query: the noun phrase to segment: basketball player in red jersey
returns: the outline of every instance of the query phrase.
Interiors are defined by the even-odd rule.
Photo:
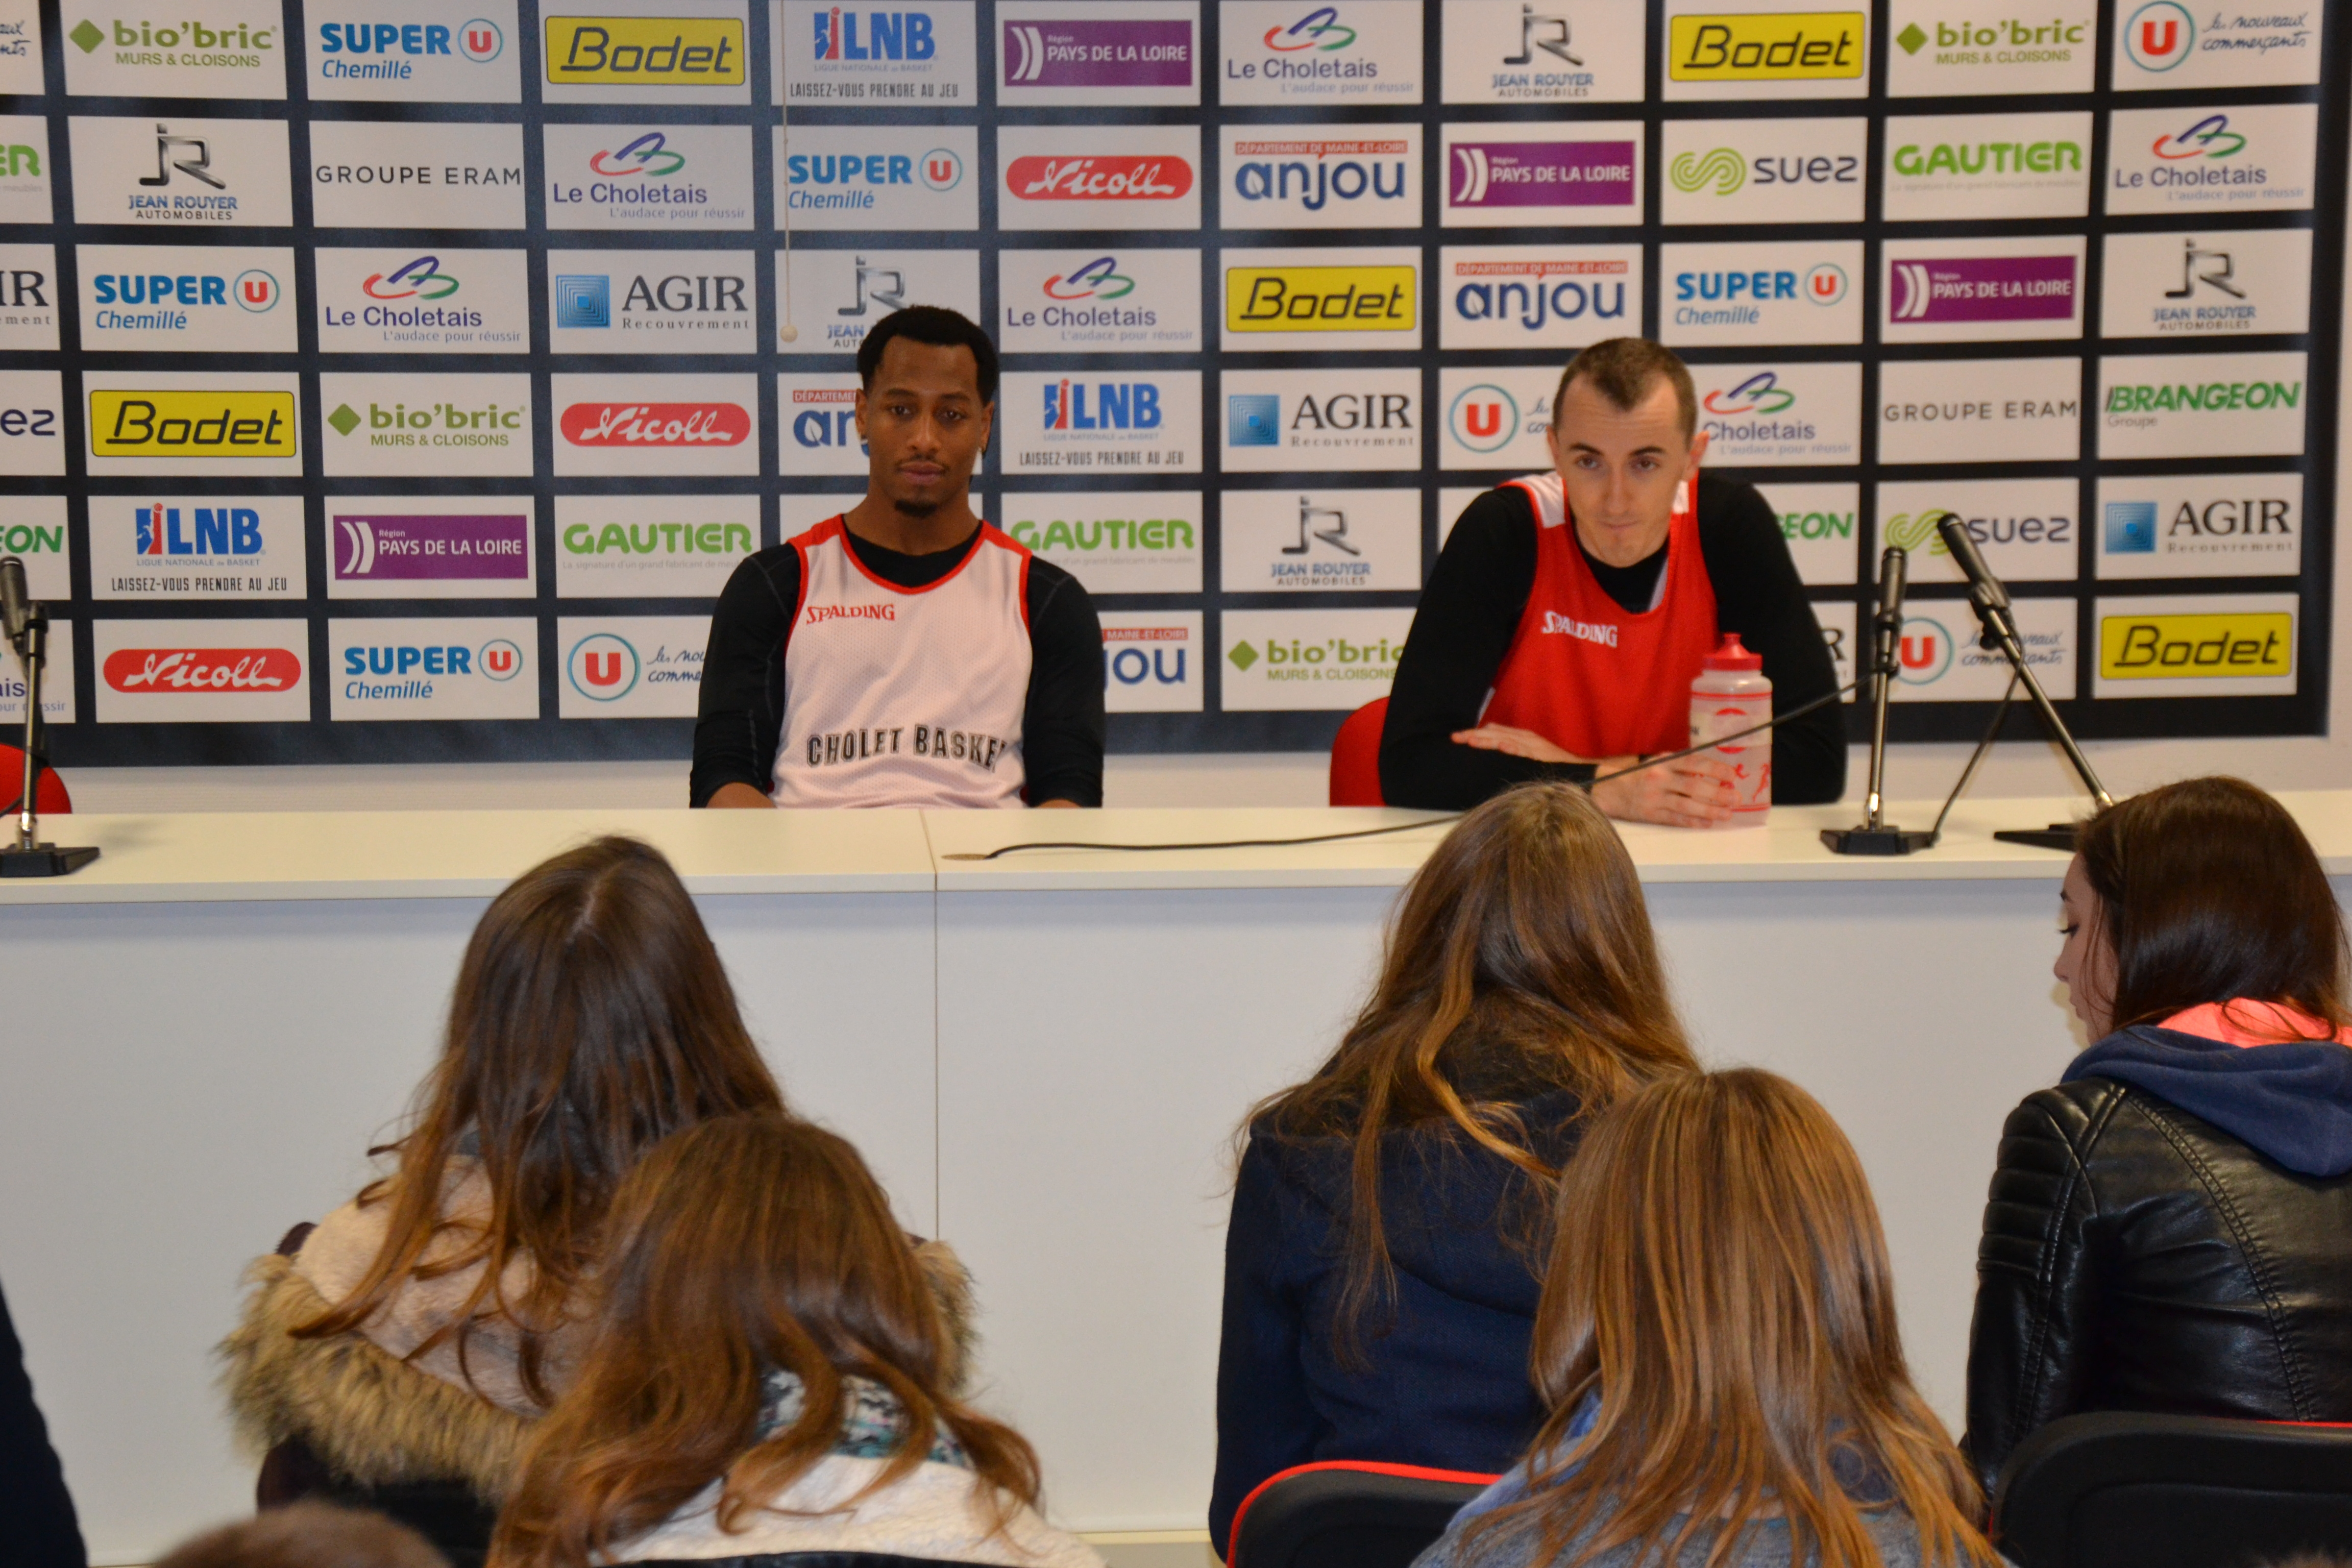
[[[860,345],[856,422],[870,455],[868,491],[853,508],[782,545],[750,555],[731,576],[714,614],[702,679],[691,791],[694,805],[717,807],[979,807],[1100,805],[1105,735],[1101,631],[1093,605],[1076,580],[981,520],[971,508],[969,479],[992,430],[998,373],[996,351],[979,327],[952,310],[918,305],[878,321]]]
[[[1462,810],[1514,784],[1545,778],[1583,783],[1613,817],[1700,827],[1727,819],[1731,772],[1720,760],[1698,756],[1610,779],[1608,773],[1686,744],[1689,687],[1723,633],[1738,632],[1773,681],[1776,713],[1834,689],[1834,668],[1773,511],[1751,485],[1700,473],[1706,443],[1689,373],[1673,352],[1642,339],[1612,339],[1582,351],[1562,374],[1549,437],[1555,470],[1515,479],[1476,499],[1455,524],[1424,589],[1392,688],[1379,757],[1383,795],[1391,805]],[[1846,754],[1841,710],[1833,704],[1775,731],[1773,798],[1783,805],[1834,801],[1843,794]]]

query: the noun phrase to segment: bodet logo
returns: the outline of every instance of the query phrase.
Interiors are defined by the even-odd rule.
[[[1104,642],[1106,709],[1114,712],[1201,712],[1204,706],[1202,614],[1198,611],[1103,612],[1100,617]]]
[[[2238,696],[2288,695],[2295,691],[2298,597],[2279,594],[2101,599],[2097,602],[2098,663],[2093,695],[2099,697]]]
[[[308,623],[299,617],[258,620],[100,621],[93,625],[93,652],[99,664],[98,718],[100,722],[185,722],[307,721],[310,715],[306,649]]]
[[[756,379],[747,375],[557,375],[551,379],[557,416],[556,471],[562,475],[757,474],[759,447],[751,439],[757,402]]]
[[[328,624],[331,685],[330,707],[332,721],[532,719],[540,717],[538,680],[530,650],[537,647],[537,627],[530,616],[452,619],[331,619]]]
[[[1003,500],[1003,531],[1040,556],[1071,572],[1090,593],[1198,593],[1202,586],[1202,496],[1200,492],[1091,492],[1007,494]]]
[[[1866,89],[1869,16],[1866,11],[1782,12],[1727,12],[1703,5],[1668,16],[1665,97],[1861,96]]]
[[[1066,374],[1008,374],[999,397],[1000,441],[1008,472],[1139,471],[1191,472],[1200,469],[1200,373],[1119,370]]]
[[[788,143],[782,127],[775,131],[773,165],[778,182],[776,199],[802,228],[864,233],[876,230],[971,230],[978,228],[978,131],[969,126],[822,126],[793,128]]]
[[[326,473],[331,476],[527,476],[532,472],[530,377],[523,374],[442,375],[324,374],[320,378]]]
[[[999,197],[1000,223],[1006,229],[1189,229],[1200,227],[1200,132],[1198,127],[1154,126],[1093,128],[1082,152],[1074,152],[1065,128],[1006,126],[998,131],[997,156],[1002,172]]]
[[[558,617],[556,641],[563,655],[562,678],[559,685],[559,716],[564,719],[691,718],[696,713],[709,621],[708,616],[688,616]]]
[[[405,0],[395,9],[378,0],[308,0],[303,11],[310,31],[309,96],[331,100],[417,102],[517,102],[521,98],[513,0]]]
[[[215,472],[239,474],[299,472],[298,405],[293,376],[205,376],[157,373],[133,379],[86,375],[91,473]]]
[[[759,498],[747,495],[670,496],[567,495],[556,497],[556,575],[559,598],[711,596],[720,592],[740,559],[757,549],[761,528]]]
[[[1224,251],[1218,256],[1224,280],[1223,348],[1229,350],[1414,348],[1420,345],[1418,249],[1351,248],[1352,265],[1331,265],[1332,252],[1314,250]]]
[[[591,89],[566,98],[602,98],[610,102],[613,89],[634,89],[637,101],[739,101],[745,84],[745,21],[739,16],[549,16],[544,18],[545,80],[551,89]]]
[[[1350,608],[1275,611],[1226,610],[1221,618],[1223,646],[1223,707],[1227,711],[1352,710],[1388,694],[1412,617],[1412,609]]]

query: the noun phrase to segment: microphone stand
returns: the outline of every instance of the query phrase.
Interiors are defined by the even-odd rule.
[[[14,845],[0,848],[0,879],[67,876],[100,857],[97,847],[59,847],[37,840],[37,789],[45,750],[40,702],[48,620],[45,606],[29,604],[22,624],[10,637],[25,675],[26,715],[22,789]]]
[[[1882,556],[1878,610],[1874,617],[1873,658],[1874,711],[1865,823],[1851,829],[1822,829],[1820,838],[1832,852],[1843,855],[1905,856],[1936,845],[1940,830],[1906,830],[1885,823],[1883,790],[1888,711],[1893,686],[1899,673],[1899,646],[1907,557],[1901,546],[1889,546]]]

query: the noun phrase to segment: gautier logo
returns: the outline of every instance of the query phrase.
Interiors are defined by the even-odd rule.
[[[2127,679],[2284,676],[2293,673],[2294,627],[2292,613],[2281,611],[2210,614],[2114,615],[2101,617],[2099,673],[2106,679]]]
[[[1348,267],[1300,266],[1235,267],[1226,270],[1226,327],[1234,331],[1410,331],[1417,328],[1414,268],[1405,265]]]
[[[96,457],[294,457],[298,454],[295,396],[290,391],[171,391],[92,390],[90,394],[90,453]]]
[[[1958,144],[1938,142],[1931,145],[1906,144],[1895,148],[1890,163],[1895,174],[1915,177],[1942,174],[1971,175],[2078,171],[2084,169],[2082,146],[2071,141],[2047,142],[1996,142]]]
[[[574,446],[594,447],[700,447],[738,446],[751,436],[750,414],[739,405],[717,403],[580,403],[564,408],[559,425],[564,438]]]
[[[1866,65],[1864,12],[1842,13],[1779,13],[1675,16],[1670,22],[1670,77],[1675,81],[1762,81],[1861,79]]]
[[[1194,185],[1192,166],[1182,158],[1129,155],[1065,158],[1032,155],[1014,158],[1006,172],[1006,187],[1015,197],[1026,200],[1176,200],[1187,195]]]
[[[744,84],[744,22],[733,18],[697,17],[550,16],[545,19],[547,80],[557,85],[735,87]]]
[[[102,678],[112,689],[124,692],[240,692],[289,690],[301,677],[301,660],[292,650],[282,648],[121,648],[108,655],[102,665]]]

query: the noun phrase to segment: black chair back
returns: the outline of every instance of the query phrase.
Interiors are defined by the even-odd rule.
[[[1294,1468],[1267,1479],[1245,1498],[1233,1525],[1228,1568],[1405,1568],[1443,1533],[1457,1510],[1496,1479],[1491,1475],[1361,1461],[1325,1461]]]
[[[2001,1473],[1992,1507],[1995,1544],[2020,1568],[2255,1568],[2305,1551],[2352,1554],[2352,1428],[2130,1413],[2098,1413],[2066,1417],[2042,1428],[2021,1444]]]

